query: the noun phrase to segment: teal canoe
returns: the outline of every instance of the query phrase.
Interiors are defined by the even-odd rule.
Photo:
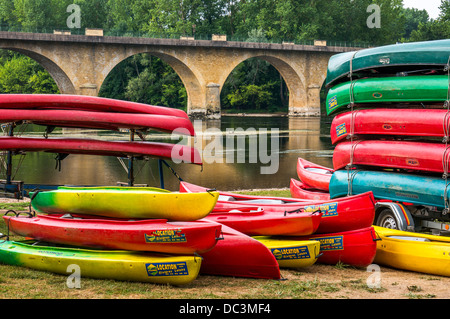
[[[347,77],[350,73],[350,66],[352,66],[352,73],[355,77],[362,76],[357,74],[367,71],[366,75],[375,73],[369,70],[376,69],[375,74],[384,73],[396,74],[397,72],[420,71],[426,71],[431,69],[443,71],[448,62],[450,54],[450,39],[444,39],[442,40],[426,41],[396,44],[343,53],[332,56],[329,61],[325,83],[328,88],[336,84],[340,81],[348,81]]]
[[[423,75],[421,76],[390,77],[358,79],[352,82],[346,82],[338,84],[330,89],[327,94],[326,110],[328,115],[349,105],[351,100],[356,104],[368,104],[373,107],[375,103],[442,103],[447,100],[449,81],[448,75]]]
[[[438,176],[426,176],[411,174],[382,171],[357,170],[351,171],[348,176],[347,170],[339,170],[334,172],[331,178],[329,188],[331,199],[348,195],[349,176],[350,176],[352,194],[358,194],[371,191],[376,199],[383,199],[402,202],[406,202],[418,205],[425,205],[434,206],[441,209],[445,208],[444,196],[445,190],[445,180]]]

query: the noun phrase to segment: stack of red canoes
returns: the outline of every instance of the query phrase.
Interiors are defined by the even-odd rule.
[[[20,123],[24,122],[47,126],[51,128],[58,127],[87,128],[105,130],[113,130],[126,129],[143,132],[151,130],[195,136],[193,125],[184,111],[171,108],[90,96],[50,94],[2,94],[0,98],[0,123]],[[201,159],[195,148],[169,143],[158,143],[146,141],[116,141],[87,138],[73,138],[25,137],[2,136],[0,140],[0,150],[25,152],[38,151],[67,154],[81,154],[124,157],[130,156],[163,158],[169,160],[174,159],[188,163],[201,164]]]
[[[310,240],[317,240],[321,242],[321,255],[316,262],[322,263],[333,264],[340,262],[359,267],[363,267],[371,264],[375,256],[376,248],[376,237],[372,227],[375,211],[375,202],[371,192],[354,196],[350,196],[333,200],[317,200],[244,195],[228,192],[219,192],[220,196],[214,209],[205,219],[216,221],[240,231],[249,235],[263,235],[270,236],[280,239],[303,241]],[[181,181],[180,186],[180,192],[196,192],[205,191],[206,188]],[[297,226],[296,232],[292,229]]]

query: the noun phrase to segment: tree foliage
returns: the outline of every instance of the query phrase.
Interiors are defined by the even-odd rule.
[[[206,39],[212,34],[225,34],[231,39],[256,42],[291,41],[299,43],[316,39],[332,41],[360,42],[378,46],[398,42],[431,40],[450,37],[450,1],[443,0],[440,7],[441,13],[438,19],[430,19],[425,10],[404,9],[402,0],[237,0],[0,0],[0,24],[12,30],[33,31],[59,29],[67,28],[66,21],[70,13],[66,11],[68,4],[78,4],[81,10],[81,33],[84,28],[103,28],[106,35],[126,35],[178,37],[182,35],[194,36],[198,39]],[[100,95],[109,97],[184,108],[187,103],[187,95],[182,82],[172,68],[156,57],[146,54],[140,54],[120,63],[110,74],[101,89]],[[267,62],[255,58],[242,63],[230,74],[222,92],[222,104],[225,108],[248,109],[269,109],[275,107],[286,108],[288,97],[286,85],[276,69]],[[0,93],[26,92],[39,93],[58,92],[56,85],[45,70],[29,58],[11,53],[5,53],[0,56]],[[369,27],[368,20],[371,13],[367,10],[372,3],[378,5],[380,17],[380,27]]]

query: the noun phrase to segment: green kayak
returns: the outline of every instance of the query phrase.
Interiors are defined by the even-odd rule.
[[[448,63],[450,55],[450,39],[396,44],[343,53],[332,56],[329,61],[325,84],[328,88],[337,84],[337,82],[347,81],[350,70],[350,62],[352,59],[352,73],[356,78],[370,74],[377,74],[382,73],[395,74],[399,72],[417,72],[423,70],[423,73],[432,70],[443,71]]]
[[[448,75],[423,75],[421,76],[389,77],[379,78],[371,78],[361,79],[350,82],[344,82],[333,87],[328,91],[327,98],[326,109],[328,115],[350,104],[352,95],[353,102],[357,104],[376,103],[412,103],[416,102],[425,103],[432,103],[443,102],[447,100],[449,81]]]

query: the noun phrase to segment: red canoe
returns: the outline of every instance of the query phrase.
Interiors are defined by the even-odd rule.
[[[195,148],[178,144],[150,142],[136,141],[111,141],[88,139],[62,138],[36,138],[16,137],[2,136],[0,139],[0,150],[19,151],[41,151],[53,153],[81,154],[123,157],[132,156],[146,156],[165,159],[182,161],[186,163],[202,164],[200,154]]]
[[[321,242],[320,249],[321,255],[316,262],[335,265],[339,262],[344,264],[359,267],[366,267],[372,263],[376,254],[376,242],[377,238],[373,227],[367,227],[365,228],[342,232],[323,234],[315,234],[310,236],[300,237],[293,237],[297,240],[318,240]]]
[[[78,95],[50,94],[0,94],[0,109],[21,109],[25,108],[30,109],[57,109],[88,110],[108,112],[141,113],[174,116],[189,118],[183,110],[160,106],[156,106],[140,103],[99,97]]]
[[[321,219],[322,213],[314,212],[307,212],[289,215],[285,215],[274,212],[264,212],[264,210],[227,210],[223,212],[215,211],[209,214],[205,219],[214,221],[228,226],[249,236],[256,236],[260,235],[267,236],[275,235],[296,236],[300,236],[309,235],[315,233],[319,226]]]
[[[393,168],[440,173],[443,173],[443,161],[448,164],[450,157],[449,151],[444,143],[433,143],[429,142],[374,140],[362,140],[350,142],[341,142],[336,145],[333,155],[333,166],[335,170],[341,169],[350,163],[352,153],[353,155],[352,163],[356,165],[362,165]]]
[[[329,192],[312,188],[306,185],[300,181],[294,179],[290,179],[290,187],[291,197],[296,198],[308,200],[329,200],[330,198]]]
[[[200,254],[203,258],[200,271],[203,274],[227,276],[256,278],[265,279],[280,279],[281,277],[279,266],[277,260],[268,248],[260,242],[242,233],[222,224],[222,233],[224,239],[219,241],[210,251]],[[212,221],[207,221],[211,223],[218,224]]]
[[[372,192],[368,192],[360,194],[323,201],[300,200],[293,198],[269,197],[245,195],[223,192],[219,191],[220,195],[213,212],[217,211],[222,212],[227,210],[240,209],[262,209],[266,212],[277,212],[280,214],[294,214],[302,212],[312,212],[320,210],[322,214],[321,222],[316,232],[321,233],[336,232],[372,226],[375,214],[375,200]],[[204,192],[208,189],[185,182],[180,182],[180,192]]]
[[[22,236],[53,243],[92,248],[128,250],[137,251],[148,251],[177,254],[191,254],[205,252],[213,248],[216,244],[221,234],[221,225],[198,221],[192,222],[169,222],[163,219],[152,219],[135,221],[114,219],[80,218],[70,218],[41,215],[33,217],[13,216],[2,216],[11,231]]]
[[[297,167],[297,172],[298,176],[302,182],[308,186],[315,188],[320,190],[329,191],[329,184],[333,171],[332,169],[313,163],[301,158],[298,158]]]
[[[92,111],[69,110],[15,109],[2,109],[0,113],[0,123],[16,122],[25,121],[40,125],[64,127],[72,127],[93,128],[115,130],[122,128],[131,129],[152,129],[165,132],[171,132],[175,131],[193,136],[195,135],[194,129],[191,122],[188,118],[182,117],[163,115],[132,113],[120,113]]]
[[[391,109],[379,108],[372,109],[360,110],[339,114],[333,119],[330,131],[331,139],[332,143],[334,144],[346,138],[351,131],[353,126],[353,132],[356,136],[361,135],[372,135],[403,136],[422,137],[442,137],[449,134],[450,119],[449,114],[446,109]]]

